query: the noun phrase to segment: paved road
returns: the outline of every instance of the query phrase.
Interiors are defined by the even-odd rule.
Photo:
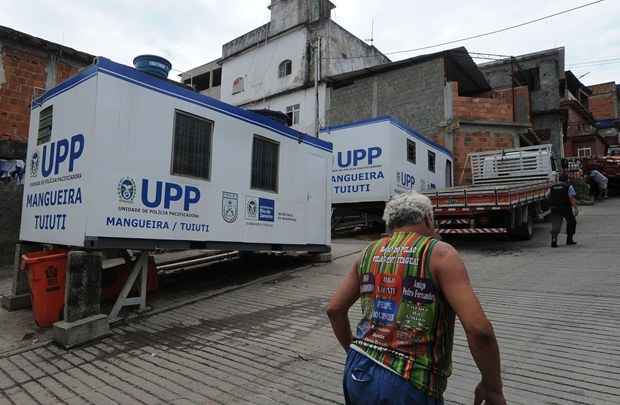
[[[336,245],[340,256],[333,264],[276,273],[243,286],[201,299],[198,291],[188,293],[196,301],[185,304],[177,298],[167,310],[163,301],[157,306],[159,313],[130,324],[115,328],[113,337],[68,353],[51,345],[9,356],[0,357],[0,403],[192,403],[317,404],[342,403],[340,383],[344,355],[332,335],[323,310],[330,294],[354,261],[353,253],[363,246],[361,242],[349,241]],[[620,308],[618,262],[620,200],[613,200],[581,210],[577,248],[548,249],[548,224],[539,224],[535,239],[528,242],[514,243],[489,239],[457,243],[469,268],[472,280],[494,325],[501,345],[506,393],[510,404],[620,404]],[[446,396],[448,404],[471,404],[473,388],[479,377],[468,351],[462,329],[458,327],[455,340],[454,371]],[[359,318],[359,307],[353,307],[351,317],[353,322]]]

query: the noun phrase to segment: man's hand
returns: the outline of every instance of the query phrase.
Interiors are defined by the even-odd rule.
[[[479,383],[475,390],[475,394],[474,405],[506,405],[506,401],[504,397],[502,392],[493,392],[486,389],[482,383]]]

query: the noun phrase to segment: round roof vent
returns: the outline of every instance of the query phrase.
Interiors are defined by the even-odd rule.
[[[166,59],[162,57],[154,55],[141,55],[134,58],[133,63],[135,68],[146,73],[162,78],[166,79],[172,67],[171,63]]]

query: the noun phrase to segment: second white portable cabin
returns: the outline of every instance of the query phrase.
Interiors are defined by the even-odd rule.
[[[333,157],[332,180],[333,226],[342,221],[344,217],[354,217],[360,214],[374,222],[379,221],[385,204],[395,195],[413,190],[422,191],[451,187],[453,175],[453,158],[449,150],[435,143],[392,117],[380,117],[344,125],[322,129],[322,137],[333,144]]]
[[[20,239],[26,241],[92,248],[124,248],[141,249],[164,248],[204,248],[246,250],[275,250],[328,251],[330,243],[329,217],[331,198],[329,179],[332,157],[332,144],[291,129],[270,119],[199,94],[179,84],[99,57],[95,64],[36,99],[32,106]]]

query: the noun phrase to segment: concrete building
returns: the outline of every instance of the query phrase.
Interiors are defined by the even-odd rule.
[[[387,57],[331,20],[331,10],[336,6],[328,0],[272,0],[270,6],[271,18],[269,22],[223,45],[221,58],[217,61],[222,70],[220,97],[223,101],[246,108],[255,110],[268,109],[284,112],[288,117],[291,126],[303,132],[313,133],[325,125],[325,111],[327,99],[325,78],[331,76],[388,62]],[[187,80],[194,75],[190,71],[182,74],[183,81]],[[318,98],[315,89],[315,80],[318,81]],[[315,119],[318,111],[319,122]]]
[[[14,30],[0,25],[0,160],[25,160],[30,114],[30,105],[34,97],[78,72],[81,67],[91,64],[94,58],[92,55]],[[18,240],[19,222],[23,187],[12,182],[6,183],[0,181],[0,264],[12,262],[15,244]]]
[[[551,143],[553,147],[553,153],[558,159],[565,156],[563,147],[565,132],[564,127],[565,115],[561,108],[562,97],[561,90],[566,87],[565,66],[565,51],[562,47],[500,60],[478,65],[493,89],[507,89],[517,86],[525,85],[529,88],[533,128],[536,136],[531,140],[536,143]]]
[[[467,155],[472,152],[516,147],[529,143],[528,138],[531,134],[529,98],[527,86],[494,91],[464,47],[454,49],[363,69],[331,77],[327,80],[329,88],[329,103],[327,117],[328,126],[341,125],[361,120],[384,116],[390,116],[419,131],[425,136],[450,150],[454,156],[455,183],[462,184],[469,181],[470,174],[467,165]]]
[[[181,73],[179,76],[182,82],[200,93],[217,99],[221,99],[221,92],[222,70],[219,59],[213,61],[200,66],[186,72]]]

